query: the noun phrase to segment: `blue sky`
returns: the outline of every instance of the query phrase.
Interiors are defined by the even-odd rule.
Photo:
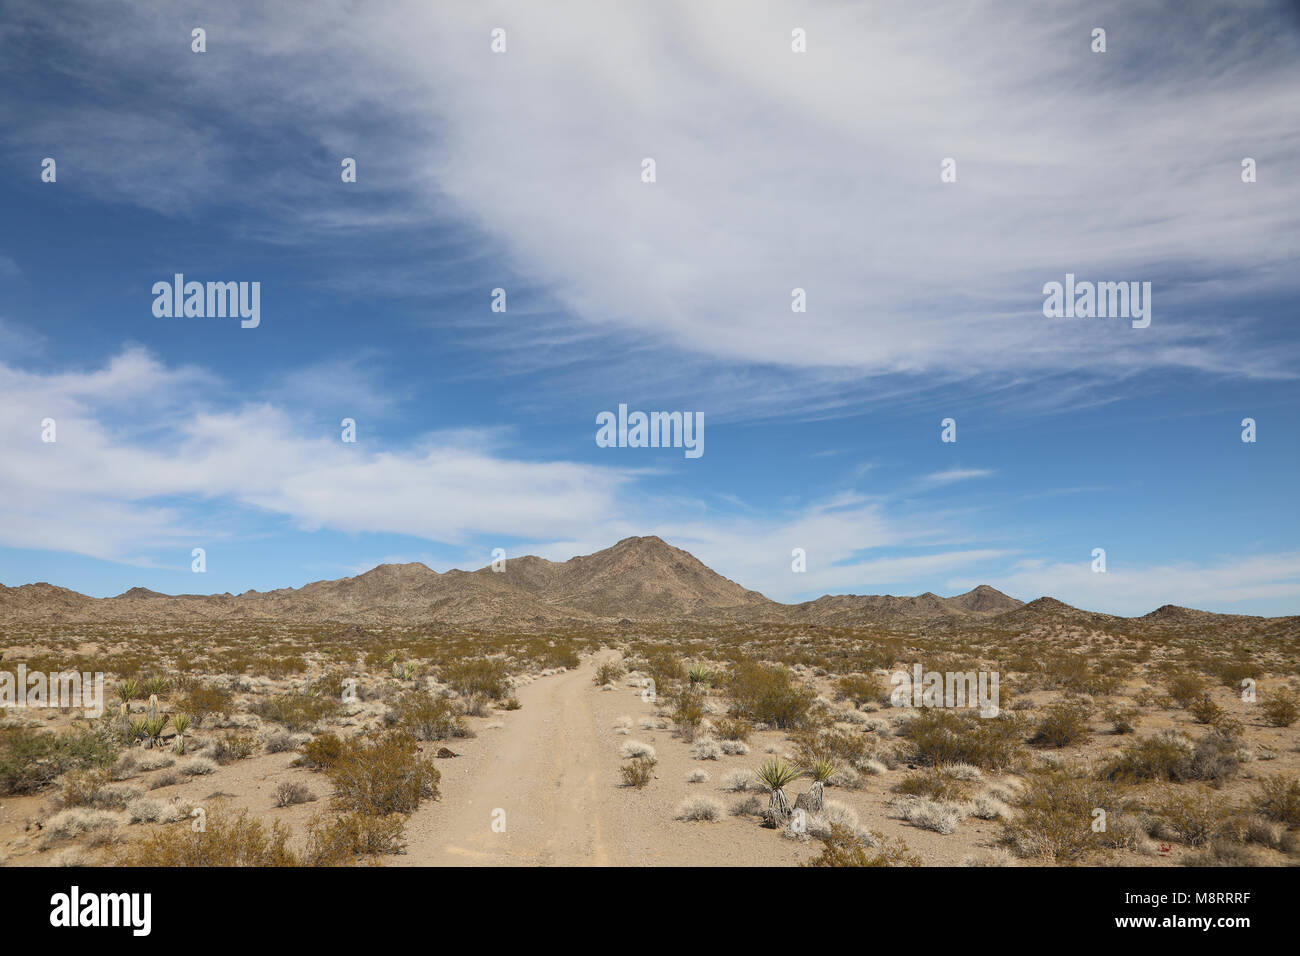
[[[786,601],[833,593],[955,593],[986,582],[1027,601],[1045,593],[1087,608],[1138,615],[1165,603],[1261,614],[1300,613],[1298,295],[1300,18],[1267,2],[1190,14],[1177,4],[907,5],[708,3],[388,5],[374,11],[328,2],[284,10],[232,4],[6,4],[0,35],[0,438],[0,583],[52,582],[102,597],[140,585],[171,593],[263,590],[356,573],[381,562],[419,560],[437,569],[484,566],[495,547],[562,560],[633,534],[657,534],[749,587]],[[153,316],[151,286],[179,272],[194,280],[261,282],[261,323]],[[1069,273],[1095,281],[1151,281],[1153,320],[1044,318],[1042,286]],[[618,407],[705,414],[705,451],[596,447],[596,414]],[[791,289],[807,289],[808,312],[791,312]],[[207,573],[190,572],[193,547],[207,550]],[[342,158],[357,159],[357,182],[340,181]],[[939,181],[943,158],[956,158],[957,182]],[[1256,159],[1258,182],[1241,182],[1242,158]],[[1258,441],[1241,442],[1242,418],[1257,420]],[[192,28],[207,30],[207,52],[191,52]],[[42,158],[57,160],[57,182],[41,182]],[[793,28],[807,30],[807,53],[791,52]],[[957,419],[957,442],[939,441],[946,417]],[[342,443],[340,420],[351,417],[359,441]],[[57,442],[40,441],[44,418],[57,421]],[[1107,29],[1106,53],[1089,49],[1097,26]],[[643,158],[656,159],[656,182],[641,182]],[[489,308],[496,287],[507,289],[507,312]],[[807,552],[807,572],[791,571],[792,549]],[[1093,573],[1093,548],[1105,548],[1107,573]],[[506,53],[489,48],[496,27],[506,30]]]

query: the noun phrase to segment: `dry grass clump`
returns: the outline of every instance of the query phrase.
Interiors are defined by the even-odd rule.
[[[439,770],[419,753],[416,743],[408,734],[390,733],[382,736],[345,741],[340,758],[325,770],[335,787],[335,805],[344,811],[382,815],[394,813],[410,814],[416,810],[423,799],[438,797]]]
[[[723,752],[722,748],[717,741],[710,739],[701,739],[695,741],[691,748],[691,752],[694,759],[701,760],[717,760],[722,756]]]
[[[100,838],[95,842],[102,842],[104,838],[117,830],[123,819],[120,814],[104,810],[82,807],[73,807],[56,813],[45,821],[42,833],[41,850],[46,849],[62,841],[90,836]]]
[[[680,805],[676,811],[675,818],[679,820],[690,821],[702,821],[715,822],[720,820],[724,814],[724,808],[716,799],[705,796],[690,797]]]
[[[694,770],[689,772],[686,779],[688,783],[700,783],[707,782],[710,778],[709,774],[703,770]]]
[[[185,776],[205,776],[214,773],[218,765],[213,761],[203,757],[196,756],[178,766],[179,773]]]
[[[740,770],[727,773],[724,777],[722,783],[722,789],[733,792],[742,792],[756,788],[757,782],[752,773],[747,771]]]
[[[747,720],[736,718],[721,718],[714,722],[714,732],[717,738],[725,742],[747,743],[753,731],[753,725]]]
[[[648,758],[652,761],[656,759],[656,753],[655,748],[648,744],[639,741],[629,740],[622,745],[620,749],[620,756],[626,759],[637,758]]]
[[[276,806],[281,808],[317,800],[316,794],[303,784],[295,782],[283,782],[276,787],[274,800]]]
[[[131,823],[161,823],[165,824],[177,822],[188,817],[191,809],[186,803],[178,799],[164,801],[142,796],[127,803],[126,810]]]
[[[946,835],[954,833],[964,814],[961,807],[955,803],[933,800],[923,797],[913,797],[900,801],[895,810],[901,818],[918,827]]]

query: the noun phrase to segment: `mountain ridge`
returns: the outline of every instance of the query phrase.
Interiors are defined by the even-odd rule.
[[[1092,625],[1129,621],[1201,625],[1222,619],[1270,620],[1241,615],[1222,615],[1167,604],[1141,617],[1127,618],[1081,610],[1046,596],[1026,603],[984,584],[947,598],[928,592],[915,596],[836,594],[794,604],[776,602],[717,573],[691,554],[654,536],[628,537],[605,549],[559,563],[531,555],[507,560],[504,574],[489,566],[472,571],[454,569],[438,573],[422,563],[382,564],[356,575],[263,592],[168,595],[137,586],[113,597],[95,598],[44,582],[0,589],[0,623],[74,623],[237,619],[321,623],[435,623],[452,625],[597,623],[619,621],[724,621],[859,626],[872,623],[995,620],[1013,625],[1052,621]]]

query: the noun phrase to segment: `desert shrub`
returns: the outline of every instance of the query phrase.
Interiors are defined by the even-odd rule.
[[[214,741],[211,752],[211,756],[218,764],[225,765],[248,758],[258,751],[258,743],[254,734],[238,733],[218,738]]]
[[[809,710],[816,696],[813,690],[796,682],[789,671],[780,666],[771,666],[751,661],[740,661],[732,670],[728,686],[733,716],[771,724],[780,729],[797,728],[806,722]]]
[[[427,690],[412,690],[403,695],[393,707],[393,716],[400,725],[417,740],[428,741],[469,736],[469,730],[456,709],[453,701],[446,697],[436,696]]]
[[[624,785],[632,787],[639,790],[646,786],[653,777],[653,772],[656,762],[654,756],[639,756],[632,759],[630,763],[623,765],[620,770]]]
[[[616,682],[624,675],[624,667],[616,661],[608,661],[599,665],[596,670],[593,680],[596,686],[602,686]]]
[[[292,734],[280,731],[274,731],[265,735],[263,739],[263,745],[266,752],[272,754],[288,752],[297,750],[297,741]]]
[[[276,787],[275,794],[275,806],[282,808],[316,800],[316,795],[303,784],[294,782],[283,782]]]
[[[686,781],[689,783],[699,783],[708,782],[710,778],[709,774],[705,771],[701,770],[693,770],[687,774]]]
[[[406,820],[400,815],[379,816],[363,813],[346,813],[330,820],[322,816],[314,817],[307,825],[307,843],[304,855],[305,862],[312,866],[334,866],[351,864],[359,857],[372,857],[397,854],[406,850],[402,839]]]
[[[905,776],[895,787],[895,791],[901,794],[944,801],[952,801],[965,800],[971,790],[967,782],[959,779],[946,768],[940,766],[925,769]]]
[[[172,827],[153,831],[138,841],[123,848],[116,856],[115,864],[121,866],[174,867],[216,867],[239,866],[276,867],[299,865],[299,860],[289,847],[290,830],[277,820],[269,829],[245,810],[236,812],[214,811],[207,814],[204,832],[195,832],[191,827]]]
[[[796,761],[800,767],[807,767],[818,760],[828,760],[842,765],[855,766],[862,764],[869,757],[869,740],[860,733],[836,729],[824,730],[810,730],[796,731],[792,736],[795,746]]]
[[[1243,680],[1250,679],[1257,679],[1259,675],[1259,667],[1253,663],[1233,661],[1222,664],[1216,671],[1217,675],[1225,686],[1239,691]]]
[[[563,644],[547,650],[544,654],[541,661],[544,667],[572,669],[579,667],[581,660],[578,651],[571,645]]]
[[[705,715],[703,704],[697,695],[689,690],[685,690],[676,697],[676,701],[671,717],[677,732],[683,739],[689,741],[693,739],[704,719]]]
[[[733,741],[748,742],[753,731],[753,725],[746,720],[733,718],[721,718],[715,722],[715,733],[718,738],[725,741]]]
[[[506,711],[516,711],[522,708],[521,702],[514,696],[508,696],[501,704],[502,709]]]
[[[1168,695],[1178,706],[1186,708],[1206,695],[1208,689],[1204,680],[1200,675],[1186,672],[1177,674],[1170,678],[1166,684],[1166,691]]]
[[[230,713],[233,706],[233,698],[229,691],[207,684],[194,684],[176,702],[178,711],[189,714],[198,726],[202,725],[209,716],[224,716]]]
[[[927,709],[904,722],[900,730],[907,742],[907,755],[916,762],[925,764],[966,763],[989,770],[1000,770],[1013,767],[1021,761],[1023,727],[1020,716],[1004,711],[997,717],[984,718],[971,711],[960,712],[940,709]]]
[[[1198,723],[1205,724],[1213,724],[1224,715],[1224,711],[1207,693],[1187,708],[1189,712]]]
[[[627,758],[647,757],[651,759],[656,759],[656,753],[654,747],[641,741],[629,740],[623,744],[620,750],[620,756]]]
[[[482,695],[493,700],[505,698],[510,689],[509,673],[505,662],[497,659],[471,659],[441,666],[440,672],[441,679],[459,693],[467,697]]]
[[[1300,718],[1300,707],[1294,695],[1283,692],[1279,692],[1264,701],[1261,709],[1268,724],[1275,727],[1289,727]]]
[[[100,768],[70,771],[61,778],[58,804],[63,807],[88,806],[100,806],[105,789],[111,783],[112,775],[108,770]]]
[[[886,695],[880,680],[873,675],[854,674],[841,677],[834,682],[833,686],[836,699],[849,700],[856,706],[880,699]]]
[[[424,798],[437,798],[440,773],[434,765],[420,754],[415,741],[407,734],[391,733],[375,738],[345,741],[340,759],[325,770],[334,785],[336,806],[345,811],[383,815],[391,813],[413,813]]]
[[[1087,701],[1076,698],[1064,698],[1053,702],[1044,709],[1034,734],[1033,741],[1058,748],[1086,741],[1090,735],[1089,720],[1093,709]]]
[[[1190,779],[1205,781],[1219,788],[1239,771],[1240,764],[1239,754],[1240,742],[1235,736],[1222,734],[1216,730],[1197,741],[1194,747],[1189,772]]]
[[[728,755],[747,755],[750,751],[749,745],[742,741],[736,740],[723,740],[721,743],[722,752]]]
[[[1135,782],[1158,780],[1180,781],[1191,778],[1191,759],[1194,749],[1190,741],[1181,733],[1174,731],[1165,731],[1154,735],[1136,740],[1108,762],[1102,772],[1104,778],[1116,781]]]
[[[1255,802],[1257,811],[1266,818],[1293,827],[1300,826],[1300,780],[1283,774],[1279,774],[1261,779]]]
[[[58,734],[25,727],[0,727],[0,795],[31,793],[44,788],[66,771],[110,767],[117,757],[117,747],[106,734],[88,730],[76,730]]]
[[[283,724],[291,730],[296,731],[307,730],[319,721],[335,715],[341,708],[341,702],[336,698],[296,692],[292,692],[257,701],[252,708],[253,712],[267,720]]]
[[[1213,839],[1210,845],[1195,853],[1189,854],[1181,861],[1183,866],[1196,867],[1230,867],[1236,869],[1259,865],[1259,860],[1256,855],[1250,848],[1223,838]]]
[[[1110,722],[1114,733],[1118,735],[1130,734],[1135,732],[1138,713],[1137,709],[1132,707],[1109,706],[1104,709],[1103,715],[1106,721]]]
[[[717,800],[706,796],[697,796],[686,799],[678,808],[674,817],[679,820],[715,822],[721,820],[724,814],[724,808]]]
[[[851,828],[838,824],[833,824],[829,835],[823,839],[823,848],[820,855],[801,864],[808,867],[880,867],[921,866],[920,858],[909,852],[907,845],[901,841],[886,841],[880,833],[872,833],[877,846],[868,847]]]
[[[201,757],[195,757],[178,766],[178,770],[182,775],[191,777],[209,775],[215,772],[218,765],[212,760]]]
[[[333,767],[342,757],[345,749],[343,739],[332,733],[325,733],[314,738],[303,745],[301,763],[313,770],[324,770]]]
[[[1016,801],[1021,813],[1004,824],[1002,838],[1018,856],[1042,858],[1046,861],[1060,863],[1079,862],[1110,846],[1104,834],[1093,830],[1094,810],[1099,808],[1111,815],[1118,815],[1121,794],[1107,789],[1100,781],[1073,777],[1066,768],[1052,767],[1036,771]]]
[[[670,694],[674,685],[686,679],[686,669],[681,660],[672,654],[663,651],[647,654],[645,671],[653,682],[656,694],[662,696]]]
[[[1158,808],[1158,813],[1169,825],[1182,843],[1195,847],[1208,843],[1219,831],[1228,815],[1225,805],[1208,791],[1198,792],[1180,792],[1169,794]]]

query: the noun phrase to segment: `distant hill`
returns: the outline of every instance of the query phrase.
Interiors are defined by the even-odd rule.
[[[1143,617],[1128,619],[1079,610],[1047,596],[1026,604],[984,584],[957,596],[830,595],[795,605],[777,603],[713,571],[689,553],[652,536],[629,537],[602,551],[556,563],[532,555],[508,560],[504,574],[491,570],[435,572],[422,563],[380,565],[360,575],[266,592],[249,591],[239,595],[165,595],[137,586],[115,597],[97,599],[45,583],[0,588],[0,624],[257,620],[309,623],[340,622],[354,625],[427,623],[519,627],[627,621],[698,621],[797,624],[854,627],[889,623],[989,621],[1016,627],[1045,623],[1100,627],[1116,622],[1201,626],[1216,621],[1266,620],[1214,614],[1167,605]]]

